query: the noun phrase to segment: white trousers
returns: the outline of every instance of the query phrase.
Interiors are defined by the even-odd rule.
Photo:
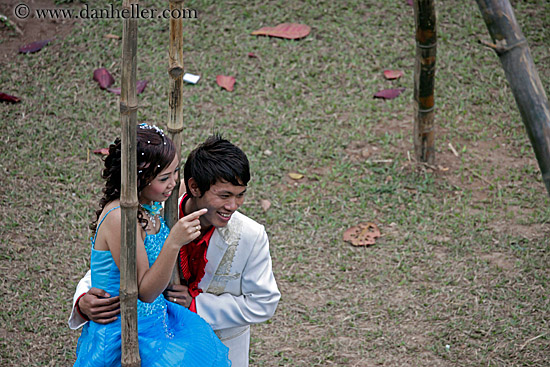
[[[216,330],[215,333],[220,339],[229,349],[229,358],[232,363],[232,367],[248,367],[249,365],[250,330],[250,325],[228,329]]]

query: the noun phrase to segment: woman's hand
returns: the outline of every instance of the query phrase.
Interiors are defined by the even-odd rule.
[[[201,233],[201,229],[199,217],[209,211],[205,208],[194,212],[178,220],[172,228],[168,239],[179,249],[182,246],[190,242],[199,237]]]
[[[176,260],[181,247],[200,236],[200,224],[199,217],[207,212],[207,209],[202,209],[192,213],[176,222],[172,228],[159,255],[153,264],[149,268],[148,264],[146,251],[144,246],[138,247],[138,261],[144,262],[140,267],[138,262],[138,283],[139,299],[144,302],[153,302],[169,283]],[[145,270],[140,273],[144,268]]]

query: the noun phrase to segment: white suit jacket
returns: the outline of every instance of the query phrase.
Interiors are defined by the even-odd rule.
[[[250,338],[250,324],[264,322],[273,316],[280,298],[280,294],[272,270],[272,263],[270,255],[268,238],[263,226],[239,212],[235,212],[226,227],[216,228],[210,240],[207,252],[207,262],[204,276],[198,286],[204,291],[196,297],[197,313],[212,326],[218,336],[230,350],[229,355],[234,367],[248,366],[248,354]],[[73,300],[73,308],[68,325],[74,330],[87,322],[82,319],[74,307],[77,298],[91,288],[90,270],[78,285]]]

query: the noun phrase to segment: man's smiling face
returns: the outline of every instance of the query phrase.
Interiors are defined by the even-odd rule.
[[[219,181],[212,185],[209,190],[205,192],[203,196],[199,197],[199,192],[193,192],[193,199],[196,206],[196,210],[204,208],[208,209],[207,213],[200,217],[201,227],[206,229],[212,225],[215,227],[225,227],[229,221],[232,215],[243,203],[246,190],[246,186],[238,186],[226,181]]]

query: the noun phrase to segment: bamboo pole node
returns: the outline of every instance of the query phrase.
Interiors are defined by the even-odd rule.
[[[139,202],[137,201],[125,201],[121,200],[120,203],[120,207],[123,208],[136,208],[139,206]]]
[[[138,105],[129,105],[123,102],[120,102],[120,113],[124,115],[128,115],[132,113],[133,111],[137,111],[138,107]]]
[[[501,47],[497,44],[497,49],[495,49],[496,53],[499,55],[505,54],[506,53],[517,47],[522,47],[526,45],[527,45],[527,40],[524,38],[522,38],[517,40],[513,43],[509,45],[508,45],[505,40],[504,43]]]
[[[184,70],[182,66],[178,65],[177,65],[170,68],[168,73],[172,79],[176,79],[180,77],[184,74]]]
[[[502,55],[508,52],[517,47],[522,47],[527,45],[527,41],[524,37],[519,39],[515,42],[509,45],[506,44],[506,40],[501,41],[496,44],[492,43],[482,40],[478,40],[479,43],[485,46],[494,50],[498,55]]]
[[[119,290],[119,295],[121,298],[124,297],[133,297],[138,298],[138,292],[136,291],[129,291],[122,289]]]
[[[434,126],[433,128],[433,124],[432,126],[424,128],[422,131],[421,135],[423,135],[424,136],[429,134],[435,131]],[[430,149],[429,147],[428,149]]]
[[[490,48],[494,50],[496,50],[498,46],[496,44],[480,39],[479,38],[478,43],[486,47]]]
[[[418,112],[424,113],[428,113],[434,111],[435,107],[435,105],[431,107],[426,109],[418,108]]]
[[[169,133],[174,134],[180,133],[183,132],[184,128],[185,127],[175,128],[167,127],[167,129],[166,129]]]
[[[424,49],[429,49],[433,48],[437,46],[437,42],[434,42],[430,44],[424,44],[419,41],[416,42],[417,47]]]

